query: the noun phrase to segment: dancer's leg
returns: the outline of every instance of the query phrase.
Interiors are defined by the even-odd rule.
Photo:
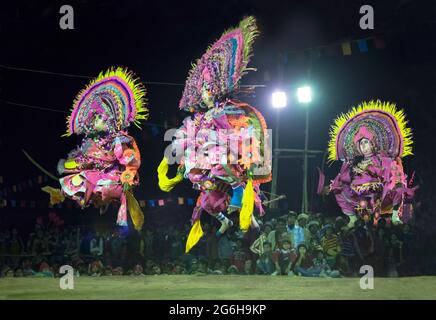
[[[222,213],[220,211],[215,217],[221,222],[221,226],[219,230],[215,233],[218,237],[225,233],[226,230],[230,228],[233,224],[233,222],[229,219]]]

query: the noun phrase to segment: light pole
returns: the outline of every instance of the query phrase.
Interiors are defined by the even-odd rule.
[[[311,87],[307,86],[297,88],[297,98],[299,103],[305,104],[306,108],[305,113],[305,143],[304,147],[303,176],[303,187],[302,206],[301,212],[305,213],[308,209],[308,192],[307,188],[308,168],[308,151],[309,129],[309,112],[308,105],[312,100],[312,96]]]
[[[279,109],[287,107],[287,94],[283,91],[276,91],[272,93],[272,104],[273,108],[277,109],[276,112],[276,126],[274,142],[273,157],[273,166],[272,170],[273,173],[271,187],[270,204],[270,208],[277,208],[278,204],[277,201],[273,201],[277,196],[277,176],[278,170],[279,150],[278,152],[279,146]]]

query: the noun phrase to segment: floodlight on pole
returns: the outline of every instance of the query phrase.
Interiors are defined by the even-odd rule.
[[[305,139],[304,153],[303,172],[303,188],[302,207],[301,211],[305,213],[308,212],[308,186],[307,188],[308,182],[308,151],[309,129],[309,110],[310,109],[306,108],[306,112]],[[305,104],[307,107],[312,101],[312,92],[310,86],[303,86],[298,88],[297,89],[297,99],[300,104]]]
[[[302,86],[304,87],[299,87],[297,90],[297,98],[299,103],[303,103],[306,104],[311,102],[312,100],[312,94],[311,87],[309,86]]]
[[[282,91],[276,91],[272,93],[272,104],[273,108],[285,108],[287,105],[287,97],[286,92]]]

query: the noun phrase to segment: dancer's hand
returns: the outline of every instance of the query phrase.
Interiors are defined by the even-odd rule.
[[[123,183],[123,191],[126,192],[130,190],[131,188],[131,187],[128,183],[124,182],[126,183]]]

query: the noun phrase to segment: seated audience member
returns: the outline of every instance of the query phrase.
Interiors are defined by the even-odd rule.
[[[314,220],[311,220],[307,225],[308,235],[307,233],[306,239],[307,237],[306,243],[310,248],[314,248],[319,246],[320,244],[320,240],[319,235],[320,225],[318,221]]]
[[[96,277],[101,276],[104,270],[104,267],[100,259],[95,259],[89,266],[89,268],[88,275]]]
[[[292,243],[292,234],[288,232],[287,233],[286,225],[286,221],[283,219],[279,219],[276,224],[275,229],[270,232],[267,238],[267,241],[271,243],[272,249],[274,251],[279,248],[279,240],[285,237]]]
[[[243,249],[242,245],[242,241],[243,240],[239,239],[236,242],[236,247],[233,253],[230,258],[230,263],[231,267],[232,265],[236,267],[239,273],[243,273],[244,272],[245,264],[247,260],[247,254]]]
[[[317,250],[316,255],[316,256],[313,260],[313,266],[314,276],[319,270],[318,276],[324,277],[328,276],[329,277],[339,277],[340,275],[339,271],[337,270],[332,270],[330,266],[324,256],[324,252],[321,250]]]
[[[260,253],[258,258],[256,262],[256,273],[260,274],[271,275],[274,271],[274,267],[275,267],[273,259],[273,253],[271,245],[268,241],[263,243],[263,248],[262,253]]]
[[[133,269],[132,275],[137,276],[144,276],[143,272],[143,268],[140,264],[136,264]]]
[[[104,276],[110,276],[114,275],[112,273],[112,268],[110,266],[106,266],[104,270]]]
[[[273,259],[275,266],[275,270],[271,275],[293,275],[291,268],[293,263],[295,262],[296,256],[295,252],[292,248],[291,240],[290,242],[286,237],[279,242],[279,248],[275,250],[273,255]]]
[[[328,225],[324,227],[325,231],[325,235],[321,240],[321,245],[325,253],[326,257],[327,260],[331,267],[335,266],[336,261],[336,257],[340,251],[341,249],[339,240],[336,234],[334,234],[334,229],[332,225]]]
[[[123,268],[120,266],[113,268],[112,271],[112,275],[115,276],[122,276],[124,273]]]

